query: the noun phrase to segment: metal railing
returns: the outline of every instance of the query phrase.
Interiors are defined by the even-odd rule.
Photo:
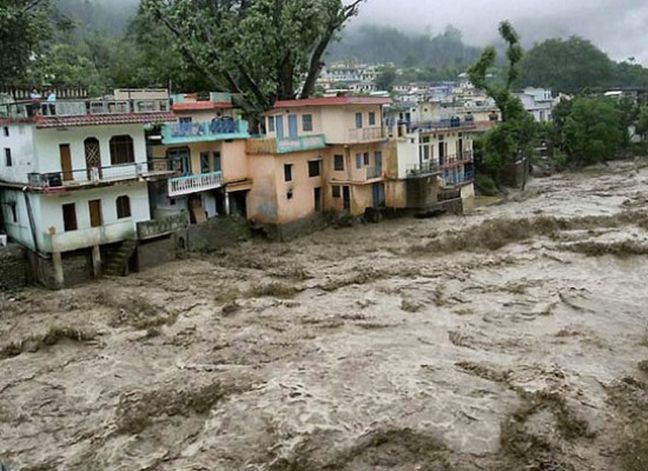
[[[437,164],[434,160],[429,160],[422,163],[412,166],[407,169],[407,173],[408,177],[415,177],[419,176],[437,174],[442,173],[442,167]]]
[[[382,178],[383,176],[383,167],[381,166],[373,166],[371,167],[366,167],[366,179],[369,180],[373,179]]]
[[[174,197],[218,188],[223,185],[223,177],[222,172],[212,172],[202,174],[185,176],[168,179],[168,191],[169,197]]]
[[[40,173],[29,173],[28,178],[29,186],[42,189],[86,185],[94,185],[141,178],[148,172],[147,164],[137,163],[127,163],[118,165],[102,167],[92,167],[85,169],[76,169],[67,171]]]
[[[370,141],[371,140],[381,139],[385,137],[385,130],[379,126],[374,127],[348,129],[348,137],[349,141],[354,142]]]
[[[161,99],[151,99],[147,100],[95,100],[73,101],[40,101],[40,114],[45,117],[66,116],[99,115],[142,113],[167,112],[170,110],[169,101]]]

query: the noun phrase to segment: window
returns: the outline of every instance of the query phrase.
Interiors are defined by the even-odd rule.
[[[321,187],[314,188],[314,208],[315,212],[319,212],[322,210],[321,193],[321,189]]]
[[[293,165],[291,164],[284,164],[284,178],[286,182],[291,182],[293,178],[292,175],[292,169]]]
[[[111,164],[116,165],[130,163],[135,163],[133,141],[131,137],[127,135],[123,135],[121,136],[115,136],[110,139],[110,144]]]
[[[302,116],[302,123],[303,131],[312,131],[313,129],[313,124],[312,115],[308,114],[306,114]]]
[[[309,177],[317,177],[321,175],[321,163],[320,159],[315,161],[309,161],[308,164]]]
[[[192,122],[192,117],[180,117],[179,119],[179,123],[186,124],[191,124]]]
[[[73,231],[77,230],[77,224],[75,204],[71,203],[69,204],[65,204],[62,206],[64,226],[64,231],[68,232],[69,231]]]
[[[287,199],[289,200],[293,199],[293,191],[291,190],[290,189],[287,193]]]
[[[343,171],[344,169],[344,156],[342,155],[335,155],[334,158],[334,170],[337,171]]]
[[[200,157],[201,172],[202,174],[209,173],[211,172],[210,157],[210,153],[208,152],[201,152]]]
[[[7,167],[11,167],[12,165],[12,160],[11,149],[7,148],[5,148],[5,164]]]
[[[91,227],[100,227],[102,224],[102,217],[101,200],[92,200],[88,202],[90,215],[90,223]]]
[[[359,129],[363,127],[363,117],[361,112],[357,112],[359,113],[356,113],[355,118],[356,128]]]
[[[221,172],[222,170],[221,154],[220,151],[217,151],[213,152],[213,171],[216,172]]]
[[[429,160],[430,156],[430,147],[426,145],[427,146],[423,146],[423,160]]]
[[[376,125],[376,116],[375,112],[369,112],[369,125],[372,126]]]
[[[7,127],[3,127],[3,132],[5,137],[9,137],[9,128]]]
[[[365,166],[369,166],[370,162],[370,155],[367,151],[363,156],[363,161]]]
[[[117,214],[117,218],[120,219],[131,217],[130,200],[128,196],[124,195],[117,198],[116,202]],[[175,203],[174,199],[171,204]]]
[[[268,117],[268,121],[267,128],[268,132],[273,133],[275,132],[275,118],[274,116],[270,116]]]
[[[341,189],[339,185],[333,185],[332,188],[332,197],[335,198],[340,198],[341,196]]]
[[[362,168],[363,162],[362,155],[361,153],[357,153],[356,156],[356,168],[358,169]]]

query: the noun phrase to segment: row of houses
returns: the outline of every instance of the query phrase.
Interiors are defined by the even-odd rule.
[[[393,118],[397,112],[389,98],[347,96],[280,101],[263,116],[263,134],[254,136],[227,94],[169,96],[166,90],[119,90],[108,100],[71,99],[46,102],[12,100],[0,105],[0,204],[3,227],[10,240],[27,248],[36,280],[55,289],[95,275],[122,274],[145,265],[144,260],[158,262],[170,258],[188,242],[181,235],[188,225],[214,224],[232,214],[282,240],[319,226],[327,216],[359,217],[370,211],[426,210],[442,207],[461,208],[472,201],[474,172],[472,146],[475,134],[484,130],[474,120],[454,119],[413,125]]]

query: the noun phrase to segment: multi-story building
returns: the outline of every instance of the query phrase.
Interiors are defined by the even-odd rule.
[[[250,176],[254,183],[249,195],[248,204],[248,217],[261,225],[277,227],[284,236],[294,228],[314,222],[323,210],[343,211],[354,216],[362,215],[368,207],[383,206],[385,200],[383,155],[388,144],[383,123],[382,107],[392,101],[387,98],[345,96],[302,100],[279,101],[266,115],[266,137],[248,140],[248,149]]]
[[[168,178],[170,172],[148,167],[144,126],[173,120],[166,90],[147,92],[146,97],[124,98],[133,91],[117,92],[111,100],[62,100],[42,102],[13,102],[0,105],[0,204],[7,234],[14,241],[29,249],[37,279],[48,286],[60,287],[92,274],[99,275],[102,269],[111,264],[114,252],[131,252],[135,249],[130,242],[136,237],[137,224],[151,219],[147,181]]]
[[[553,119],[552,114],[554,101],[551,90],[539,88],[528,87],[516,95],[521,101],[524,107],[534,118],[535,122],[549,122]]]
[[[159,218],[182,211],[188,211],[192,222],[196,223],[234,212],[246,218],[246,194],[251,187],[246,150],[246,141],[249,137],[248,122],[242,119],[239,111],[234,108],[230,95],[212,93],[205,98],[194,95],[177,95],[173,97],[172,109],[176,118],[175,122],[163,125],[159,136],[149,136],[150,156],[157,168],[174,170],[175,176],[166,181],[156,184],[153,192],[154,217]]]

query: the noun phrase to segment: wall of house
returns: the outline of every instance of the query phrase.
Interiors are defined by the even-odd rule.
[[[277,194],[276,198],[278,211],[277,224],[283,224],[313,215],[315,211],[314,188],[320,187],[323,195],[325,188],[323,173],[324,160],[319,151],[310,151],[274,156],[275,165],[274,169]],[[320,167],[321,171],[319,177],[309,177],[308,168],[308,161],[321,161]],[[284,176],[284,167],[287,163],[292,165],[292,182],[286,182]],[[288,198],[288,193],[292,191],[292,198]]]
[[[27,205],[22,191],[5,189],[0,191],[0,207],[5,225],[6,232],[10,239],[33,250],[34,248],[33,239],[30,227]],[[40,201],[37,195],[26,193],[32,204],[32,210],[36,221],[40,220]],[[13,219],[12,205],[15,205],[16,220]]]
[[[362,123],[362,129],[382,127],[382,107],[379,105],[349,105],[342,107],[322,107],[322,113],[323,131],[326,135],[326,139],[327,143],[347,143],[359,141],[355,137],[356,123],[355,119],[356,113],[362,113],[363,118]],[[369,112],[375,113],[376,120],[375,125],[369,125]]]
[[[250,172],[250,176],[253,180],[254,184],[249,193],[247,202],[248,206],[247,210],[249,220],[263,224],[273,224],[277,222],[279,211],[277,200],[277,192],[275,182],[275,164],[273,155],[255,154],[248,154]]]
[[[85,190],[74,191],[58,194],[34,194],[33,198],[37,203],[38,212],[36,217],[39,242],[40,249],[47,252],[56,251],[64,252],[99,245],[118,242],[136,236],[136,222],[146,221],[150,219],[149,199],[147,185],[144,181]],[[65,232],[62,205],[70,203],[75,203],[77,224],[78,230]],[[88,202],[97,199],[101,200],[103,226],[92,228],[90,224],[90,214]],[[132,217],[117,219],[116,198],[123,195],[129,196]]]
[[[128,135],[133,139],[134,157],[136,163],[146,164],[147,160],[146,143],[142,124],[122,124],[120,125],[112,125],[71,127],[63,129],[37,129],[34,134],[34,142],[36,153],[34,172],[42,173],[51,172],[61,172],[59,145],[64,144],[70,144],[72,164],[73,170],[82,170],[86,169],[85,151],[84,140],[93,137],[99,140],[102,167],[111,166],[111,158],[109,141],[113,136]]]
[[[0,180],[4,180],[10,182],[26,183],[28,181],[27,174],[35,171],[34,152],[34,147],[32,137],[34,130],[34,126],[29,124],[8,124],[0,127]],[[10,149],[12,164],[11,166],[6,166],[5,149]],[[5,129],[8,130],[9,136],[5,136]]]
[[[399,138],[393,142],[393,147],[388,154],[389,156],[390,166],[394,165],[396,168],[390,170],[390,175],[394,175],[391,172],[395,170],[395,177],[399,179],[404,179],[407,177],[408,171],[418,167],[420,163],[419,152],[419,138],[418,134],[414,134]]]
[[[245,180],[249,178],[249,174],[248,159],[246,153],[246,142],[243,140],[237,140],[229,142],[223,142],[222,145],[221,156],[223,176],[225,183],[230,183]]]
[[[216,118],[227,117],[234,117],[237,115],[233,109],[213,109],[211,110],[202,110],[180,111],[174,111],[174,114],[178,117],[178,121],[180,121],[180,118],[191,118],[193,123],[206,122],[211,121]]]
[[[372,185],[351,185],[351,216],[363,216],[367,208],[373,207],[373,192]]]
[[[383,160],[382,165],[384,170],[387,168],[389,155],[389,144],[381,142],[376,142],[365,144],[354,144],[345,146],[337,145],[328,148],[327,157],[324,163],[327,180],[333,182],[362,182],[366,181],[368,167],[374,167],[376,164],[376,152],[382,152]],[[344,170],[335,170],[335,155],[343,155],[345,163]],[[369,153],[369,165],[364,165],[364,154]],[[362,165],[358,168],[356,157],[359,153],[362,157],[361,162]]]
[[[390,180],[385,183],[385,200],[387,208],[403,209],[408,207],[407,194],[407,180]]]
[[[429,147],[429,158],[433,160],[436,164],[439,164],[439,143],[443,142],[445,150],[444,153],[445,156],[456,156],[459,148],[459,139],[463,139],[463,148],[465,152],[473,150],[473,135],[464,131],[441,131],[433,133],[422,133],[419,138],[420,140],[420,155],[423,161],[425,161],[423,147]],[[428,142],[425,142],[427,138]]]
[[[318,134],[322,134],[323,130],[322,113],[320,107],[298,107],[300,108],[288,109],[280,109],[269,112],[266,117],[266,136],[270,138],[277,138],[277,129],[276,116],[283,116],[283,134],[285,138],[289,137],[289,131],[288,116],[293,115],[297,115],[297,122],[298,136],[306,136]],[[312,115],[312,129],[311,131],[305,131],[303,127],[303,115]],[[275,130],[271,132],[268,127],[268,117],[275,117]]]

